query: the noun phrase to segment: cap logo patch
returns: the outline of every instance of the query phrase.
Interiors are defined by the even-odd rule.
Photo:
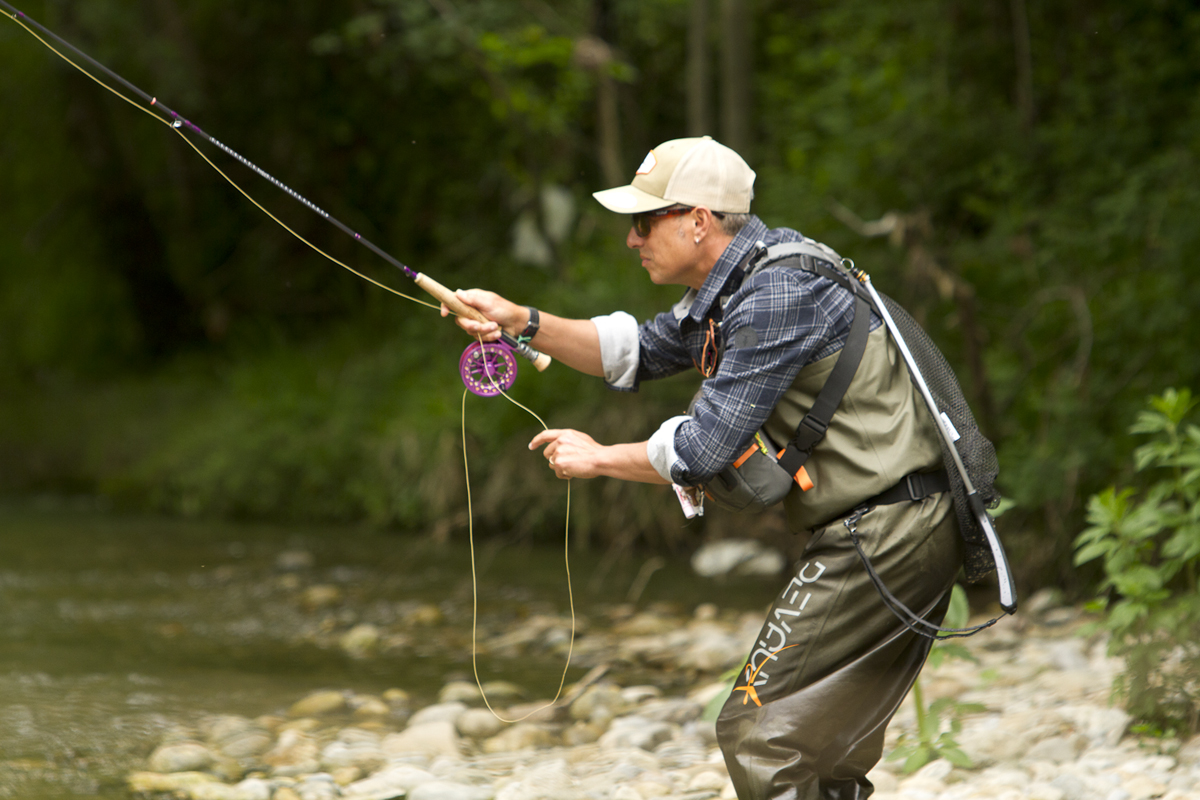
[[[654,169],[657,164],[657,161],[653,151],[650,151],[646,156],[641,165],[636,172],[637,175],[642,175],[650,173]]]
[[[631,195],[622,193],[616,193],[609,196],[608,200],[611,207],[626,209],[630,209],[637,206],[637,199]]]

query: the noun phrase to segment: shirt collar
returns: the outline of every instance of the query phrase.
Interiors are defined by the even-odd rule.
[[[767,226],[757,217],[753,216],[728,245],[706,278],[699,291],[690,288],[673,310],[677,321],[688,315],[696,322],[701,322],[721,296],[729,294],[727,287],[737,268],[758,242],[764,240],[768,232]]]

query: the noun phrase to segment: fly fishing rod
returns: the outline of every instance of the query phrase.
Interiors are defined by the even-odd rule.
[[[118,96],[169,126],[195,148],[183,131],[190,132],[228,155],[272,184],[390,264],[457,315],[481,322],[491,321],[477,310],[461,302],[455,293],[434,279],[409,267],[273,176],[154,97],[147,93],[4,0],[0,0],[0,8],[19,25],[74,67]],[[528,343],[502,331],[499,342],[475,342],[466,348],[460,360],[460,374],[469,391],[482,396],[494,396],[511,387],[516,377],[517,364],[514,352],[530,361],[539,372],[547,368],[552,359],[530,347]],[[66,49],[144,101],[145,105],[135,102],[109,86],[63,53],[47,39]],[[265,210],[262,210],[311,247],[346,269],[383,288],[405,297],[400,293],[361,274],[317,248]],[[211,162],[208,162],[240,191],[240,187]]]

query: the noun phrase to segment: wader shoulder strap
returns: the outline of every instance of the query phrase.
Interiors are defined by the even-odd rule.
[[[746,271],[748,276],[770,264],[804,269],[831,280],[851,292],[855,298],[851,327],[845,343],[831,372],[809,411],[797,426],[796,434],[778,457],[778,463],[804,487],[807,481],[802,479],[801,472],[816,445],[824,438],[830,422],[856,373],[866,347],[870,324],[870,308],[855,282],[847,274],[823,262],[840,263],[840,258],[834,251],[818,243],[805,241],[759,248]]]
[[[856,297],[853,321],[845,343],[833,368],[809,411],[798,425],[796,434],[779,458],[780,465],[794,476],[802,469],[817,444],[824,438],[830,421],[853,379],[864,353],[869,333],[870,315],[869,308],[861,297]]]

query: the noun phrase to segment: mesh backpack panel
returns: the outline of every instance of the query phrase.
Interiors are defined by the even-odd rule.
[[[980,431],[956,378],[944,356],[926,333],[900,305],[886,295],[879,293],[914,358],[939,410],[948,417],[959,435],[955,446],[979,497],[986,508],[995,508],[1001,498],[994,485],[999,469],[994,446]],[[995,570],[995,563],[984,533],[972,512],[963,480],[957,470],[945,440],[939,437],[950,481],[954,504],[964,542],[964,568],[968,582],[976,582]]]

